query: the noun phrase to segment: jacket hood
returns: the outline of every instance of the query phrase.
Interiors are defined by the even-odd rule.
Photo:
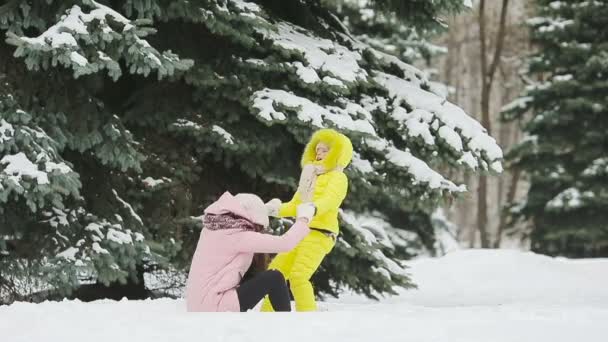
[[[326,171],[338,168],[343,169],[350,163],[353,155],[353,148],[350,139],[344,135],[333,129],[320,129],[313,134],[306,146],[301,159],[301,166],[303,167],[309,164],[315,164],[322,165]],[[319,163],[315,162],[316,156],[316,146],[320,141],[328,145],[330,149],[325,159]]]

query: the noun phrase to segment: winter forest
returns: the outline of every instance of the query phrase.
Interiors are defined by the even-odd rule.
[[[432,341],[598,341],[608,338],[604,325],[608,314],[608,181],[608,0],[0,0],[0,335],[12,340],[80,341],[86,333],[90,340],[148,341],[153,336],[178,336],[182,339],[235,340],[264,335],[267,340]],[[289,248],[240,251],[227,261],[243,268],[234,286],[226,288],[243,310],[246,284],[261,284],[281,255],[304,255],[304,242],[316,233],[310,254],[320,258],[303,281],[314,289],[298,289],[297,260],[289,272],[276,266],[296,312],[302,291],[311,291],[319,315],[198,315],[185,313],[201,246],[222,231],[218,225],[240,217],[254,230],[258,224],[231,209],[229,216],[209,212],[226,194],[254,194],[264,202],[264,235],[279,243],[297,235],[297,226],[304,221],[308,234]],[[344,146],[346,155],[329,168],[321,146],[328,145],[328,157]],[[317,132],[335,132],[349,143],[324,140],[313,146]],[[202,257],[201,267],[209,267],[223,256],[218,239],[211,258]],[[337,174],[344,178],[345,194],[330,211],[325,210],[338,195]],[[316,168],[310,179],[305,177],[307,152]],[[260,212],[236,196],[234,200],[252,215]],[[138,334],[112,321],[131,319]],[[46,321],[37,332],[27,328],[36,317]],[[262,296],[279,312],[271,291]],[[304,197],[305,181],[310,180],[311,200]],[[329,229],[332,214],[340,226]],[[205,283],[229,281],[225,275]],[[225,240],[233,249],[240,244]]]

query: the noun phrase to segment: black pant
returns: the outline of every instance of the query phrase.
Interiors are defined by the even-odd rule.
[[[281,273],[276,270],[267,270],[257,275],[253,278],[240,285],[236,290],[240,305],[241,312],[244,312],[252,308],[267,295],[275,311],[291,311],[289,292],[285,279]]]

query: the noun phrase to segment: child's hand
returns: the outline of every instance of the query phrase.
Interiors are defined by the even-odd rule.
[[[268,216],[277,217],[278,217],[279,213],[280,206],[282,205],[282,201],[278,198],[274,198],[269,201],[265,204],[267,211]]]
[[[303,218],[307,219],[308,222],[310,222],[316,211],[316,209],[313,203],[309,202],[305,203],[303,203],[297,206],[296,212],[297,214],[297,219]]]

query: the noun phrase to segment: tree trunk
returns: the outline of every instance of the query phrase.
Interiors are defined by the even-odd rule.
[[[477,223],[478,229],[480,236],[481,248],[490,248],[489,241],[487,225],[488,221],[487,212],[487,176],[481,175],[479,179],[478,194],[478,204]]]
[[[492,87],[494,76],[499,65],[505,36],[506,17],[508,6],[508,0],[503,0],[501,11],[499,29],[497,34],[496,45],[490,66],[488,63],[487,57],[486,34],[485,5],[485,0],[481,0],[479,7],[480,54],[481,64],[481,103],[482,124],[487,130],[489,135],[491,132],[490,107],[490,100]],[[479,179],[478,193],[477,228],[480,234],[481,248],[490,248],[490,240],[488,235],[487,184],[487,175],[481,175]]]
[[[509,187],[506,200],[505,201],[506,204],[512,203],[515,197],[520,177],[522,171],[515,169],[512,174],[512,178]],[[507,222],[506,217],[507,219],[507,214],[504,210],[501,211],[499,224],[497,234],[493,248],[499,248],[501,243],[502,235],[506,227]]]

